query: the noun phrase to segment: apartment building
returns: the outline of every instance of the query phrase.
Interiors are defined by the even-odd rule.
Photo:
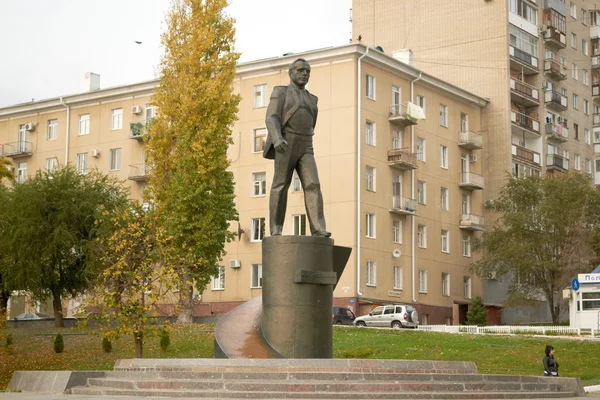
[[[382,303],[414,304],[421,314],[421,323],[462,323],[472,298],[482,294],[482,282],[466,268],[472,260],[471,241],[485,226],[483,215],[485,161],[482,118],[488,100],[420,71],[375,49],[355,44],[239,64],[234,86],[242,98],[228,153],[236,184],[236,202],[240,222],[231,224],[239,238],[228,244],[220,272],[197,298],[196,314],[222,313],[262,292],[261,241],[268,225],[268,195],[273,174],[273,161],[262,158],[262,148],[266,139],[265,112],[273,86],[289,84],[288,65],[299,56],[308,60],[313,68],[308,89],[319,98],[319,113],[314,139],[315,158],[319,169],[327,226],[337,244],[352,247],[352,254],[334,294],[334,304],[352,307],[359,315]],[[83,173],[93,167],[128,181],[134,197],[140,199],[149,174],[144,165],[144,144],[139,139],[156,110],[152,107],[151,92],[157,81],[153,81],[7,107],[0,109],[0,140],[3,155],[13,159],[21,181],[34,171],[70,161]],[[308,235],[301,182],[296,177],[290,188],[284,234]]]
[[[416,67],[491,100],[491,104],[482,111],[485,125],[483,156],[486,160],[483,176],[486,182],[485,201],[495,199],[508,171],[516,175],[565,172],[570,169],[585,171],[593,176],[596,184],[600,183],[600,153],[594,153],[600,139],[600,83],[598,11],[592,2],[584,0],[489,0],[473,2],[426,2],[411,0],[400,2],[389,0],[354,0],[352,12],[353,36],[356,41],[360,35],[363,44],[383,46],[387,54],[410,58]],[[503,310],[503,323],[548,319],[547,305],[539,308],[521,308],[518,313]],[[499,308],[506,298],[507,281],[487,280],[484,287],[486,305]],[[489,222],[495,217],[486,212]]]

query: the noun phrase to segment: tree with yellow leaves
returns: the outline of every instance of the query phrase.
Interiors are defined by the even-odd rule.
[[[11,169],[13,165],[11,161],[5,158],[0,157],[0,185],[4,178],[8,179],[10,181],[14,181],[14,174]]]
[[[237,219],[234,198],[234,185],[232,173],[228,171],[229,162],[226,152],[231,140],[231,128],[236,118],[239,96],[233,93],[233,81],[239,53],[234,51],[234,21],[224,13],[227,0],[174,0],[166,18],[167,29],[161,38],[165,51],[160,64],[160,83],[153,95],[153,104],[158,107],[159,113],[152,123],[146,153],[148,162],[152,167],[149,192],[158,216],[160,225],[165,231],[164,239],[158,245],[164,247],[168,257],[162,261],[177,271],[180,294],[178,324],[192,323],[193,281],[200,293],[218,271],[218,263],[224,254],[224,245],[235,236],[229,229],[229,223]]]

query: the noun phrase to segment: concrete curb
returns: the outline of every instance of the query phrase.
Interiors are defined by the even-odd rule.
[[[589,393],[600,392],[600,385],[590,385],[592,386],[588,386],[584,387],[585,392]]]

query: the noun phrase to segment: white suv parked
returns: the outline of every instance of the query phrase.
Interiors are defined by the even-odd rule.
[[[377,307],[367,315],[358,317],[354,321],[354,325],[365,327],[390,327],[398,329],[404,327],[410,327],[415,328],[419,325],[418,318],[418,314],[415,308],[409,305],[387,305]]]

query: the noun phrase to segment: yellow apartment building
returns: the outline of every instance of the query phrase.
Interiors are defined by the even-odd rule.
[[[319,113],[313,141],[323,194],[327,227],[337,244],[352,247],[352,254],[334,294],[334,304],[351,307],[359,315],[382,303],[415,304],[423,324],[462,323],[473,297],[482,295],[482,282],[466,268],[472,260],[471,241],[485,226],[483,215],[488,160],[483,155],[489,139],[489,128],[482,117],[489,100],[427,74],[380,51],[360,44],[351,44],[240,64],[233,88],[242,98],[228,154],[235,179],[239,223],[231,224],[239,238],[228,244],[219,274],[197,298],[196,315],[221,313],[262,293],[261,241],[268,225],[268,195],[273,174],[273,161],[262,158],[262,147],[266,138],[265,113],[273,86],[289,84],[288,65],[298,57],[308,59],[312,68],[308,90],[319,98]],[[152,105],[151,96],[155,81],[99,90],[99,76],[87,75],[88,92],[0,108],[0,154],[13,160],[17,178],[20,182],[39,169],[48,169],[70,162],[82,173],[94,168],[127,181],[133,197],[140,200],[150,175],[144,164],[144,127],[157,111]],[[295,178],[290,188],[284,234],[308,234],[301,184]]]

